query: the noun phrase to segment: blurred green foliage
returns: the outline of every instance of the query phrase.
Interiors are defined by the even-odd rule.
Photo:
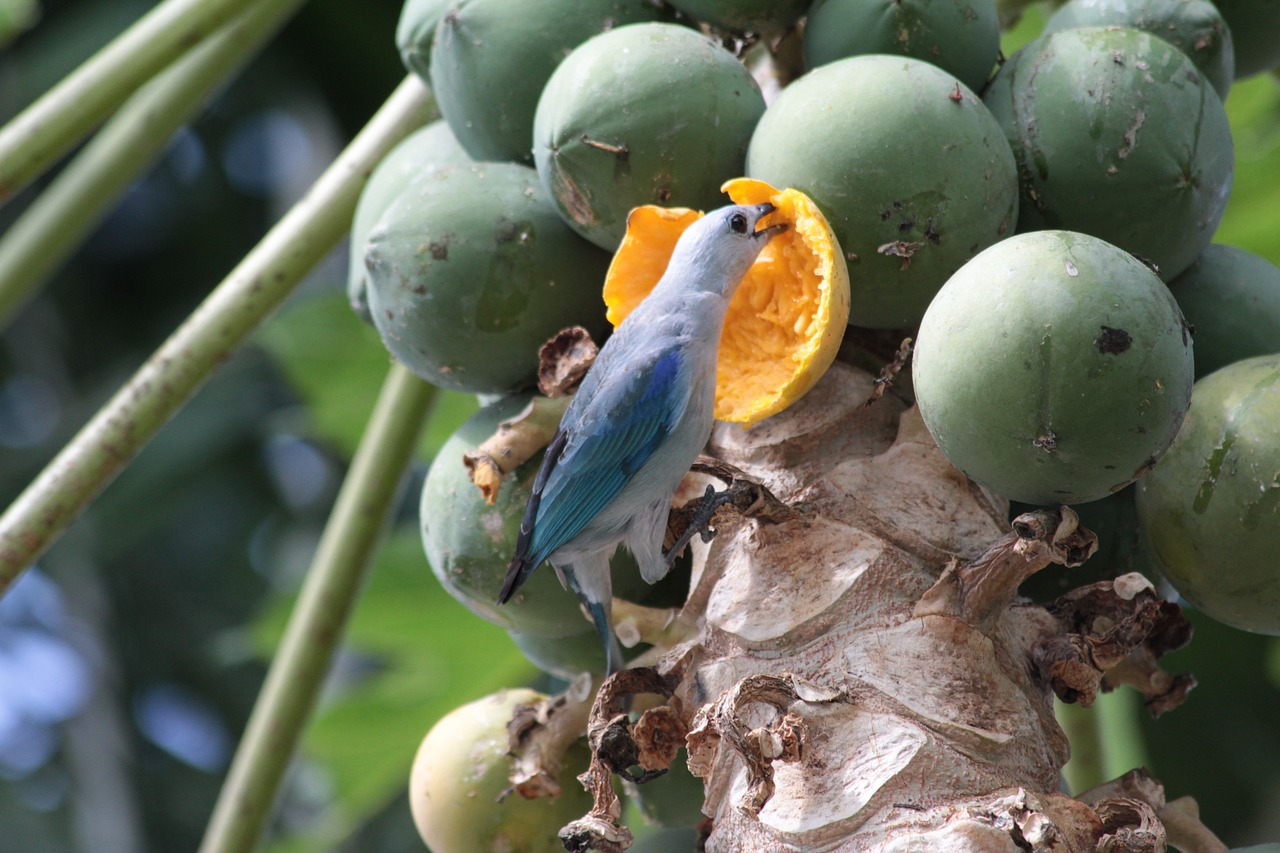
[[[1152,774],[1163,782],[1169,800],[1190,794],[1200,803],[1202,820],[1232,847],[1280,839],[1280,727],[1277,723],[1277,711],[1280,707],[1280,680],[1268,671],[1268,662],[1280,646],[1280,640],[1232,629],[1191,610],[1188,614],[1195,628],[1194,638],[1187,647],[1164,658],[1163,665],[1170,672],[1193,672],[1198,684],[1183,705],[1155,720],[1142,713],[1139,718],[1148,743]]]
[[[457,706],[507,686],[529,683],[534,676],[532,667],[516,651],[504,630],[480,621],[445,592],[426,568],[415,525],[405,524],[386,543],[348,629],[348,652],[334,676],[330,699],[307,735],[305,753],[314,773],[323,774],[333,800],[323,811],[323,819],[304,830],[316,849],[330,849],[393,800],[402,801],[411,760],[418,744],[432,723]],[[258,621],[254,644],[264,656],[272,654],[294,602],[283,597],[270,604]],[[299,849],[295,838],[285,849]]]
[[[353,453],[391,361],[375,330],[358,319],[342,294],[328,291],[290,303],[258,336],[258,340],[278,362],[288,380],[306,402],[307,429],[312,437],[328,443],[348,458]],[[448,391],[440,391],[424,434],[421,450],[423,458],[430,459],[454,430],[480,407],[474,396]]]
[[[34,25],[38,19],[40,12],[38,3],[34,0],[0,0],[0,48],[4,47],[10,43],[22,33]]]

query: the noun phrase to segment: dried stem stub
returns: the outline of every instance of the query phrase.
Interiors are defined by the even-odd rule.
[[[514,792],[527,799],[558,796],[562,791],[557,779],[562,766],[565,750],[582,735],[588,720],[596,683],[589,674],[584,673],[563,692],[534,705],[519,705],[507,727],[509,751],[514,760],[508,793]]]
[[[464,454],[464,463],[472,480],[491,506],[495,501],[504,477],[542,451],[554,436],[572,395],[594,362],[598,349],[589,332],[579,325],[562,330],[545,342],[539,350],[538,386],[542,396],[535,396],[519,414],[501,423],[496,433],[477,448]]]
[[[1023,581],[1052,563],[1068,566],[1078,566],[1097,550],[1097,536],[1080,526],[1075,512],[1064,506],[1056,510],[1046,509],[1025,513],[1014,520],[1011,531],[975,559],[962,564],[958,562],[948,564],[938,582],[923,595],[915,607],[914,616],[947,615],[959,617],[985,633],[989,631],[1011,603]]]
[[[589,814],[563,827],[559,835],[567,851],[597,850],[601,853],[617,853],[629,847],[633,838],[630,831],[620,823],[621,805],[613,784],[615,774],[640,784],[665,772],[679,745],[681,724],[678,712],[647,712],[633,728],[627,711],[633,697],[642,694],[670,697],[679,678],[674,672],[663,672],[656,668],[646,667],[620,671],[609,677],[600,688],[592,705],[587,730],[592,756],[589,768],[577,777],[594,801]],[[656,739],[642,745],[637,743],[637,734]],[[630,768],[640,766],[639,774]]]
[[[522,411],[513,417],[500,423],[497,432],[475,449],[464,454],[464,463],[473,482],[481,491],[489,505],[495,502],[504,477],[543,451],[554,436],[568,403],[568,398],[551,398],[535,395]]]

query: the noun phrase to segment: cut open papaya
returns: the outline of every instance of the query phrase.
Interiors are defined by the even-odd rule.
[[[748,205],[770,202],[777,209],[761,222],[761,227],[784,221],[789,229],[771,239],[743,280],[729,305],[719,350],[715,418],[750,425],[783,410],[812,388],[834,360],[848,322],[850,289],[846,264],[842,262],[840,246],[825,217],[807,196],[795,189],[778,190],[759,180],[737,178],[722,186],[734,203]],[[649,205],[633,209],[628,219],[626,234],[613,259],[603,288],[609,321],[616,327],[652,290],[664,272],[679,237],[703,213],[685,208],[665,208]]]

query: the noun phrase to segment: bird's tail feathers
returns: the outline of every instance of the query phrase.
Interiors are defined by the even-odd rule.
[[[623,649],[612,630],[610,616],[604,603],[587,601],[584,597],[583,602],[602,641],[605,653],[606,667],[606,675],[612,675],[623,668]]]
[[[533,534],[543,491],[551,471],[558,460],[567,440],[567,433],[558,430],[546,451],[521,522],[513,558],[510,563],[498,599],[498,604],[505,604],[546,556],[537,559],[531,554]]]
[[[499,605],[507,603],[536,567],[537,563],[532,563],[525,554],[518,553],[511,561],[497,599]]]
[[[561,570],[571,589],[575,592],[601,639],[604,651],[607,672],[608,676],[624,668],[623,651],[612,629],[612,609],[611,578],[608,565],[608,553],[597,552],[587,556],[582,563],[563,566]]]

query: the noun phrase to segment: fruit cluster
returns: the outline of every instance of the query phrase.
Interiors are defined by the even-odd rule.
[[[407,0],[396,40],[406,66],[431,86],[443,118],[404,140],[372,175],[353,223],[349,296],[398,360],[438,386],[499,398],[462,427],[440,454],[424,487],[422,521],[426,552],[441,583],[479,615],[505,627],[530,660],[560,677],[603,663],[589,626],[549,571],[537,572],[511,606],[494,605],[538,458],[515,470],[491,506],[468,481],[460,457],[526,405],[541,343],[562,328],[580,324],[600,340],[609,330],[601,287],[624,237],[644,256],[658,238],[627,218],[643,205],[702,211],[728,203],[720,188],[741,175],[800,195],[821,220],[820,281],[848,282],[848,328],[894,330],[916,339],[911,388],[931,434],[956,467],[1000,496],[1037,504],[1084,503],[1136,491],[1143,533],[1158,566],[1190,601],[1217,618],[1250,630],[1280,632],[1280,440],[1280,268],[1241,249],[1211,243],[1230,196],[1235,151],[1223,103],[1233,81],[1280,65],[1280,6],[1257,0],[1073,0],[1058,8],[1039,37],[1007,58],[1000,55],[1000,19],[1017,2],[913,0],[540,0]],[[838,328],[799,322],[781,360],[812,344],[833,354],[845,327],[841,307],[817,307],[836,290],[790,280],[813,274],[811,258],[754,290],[761,317],[783,296]],[[774,331],[732,333],[737,351],[771,351]],[[634,567],[614,573],[619,596],[641,600]],[[498,824],[488,824],[459,849],[489,849]],[[454,848],[427,835],[438,853]]]

